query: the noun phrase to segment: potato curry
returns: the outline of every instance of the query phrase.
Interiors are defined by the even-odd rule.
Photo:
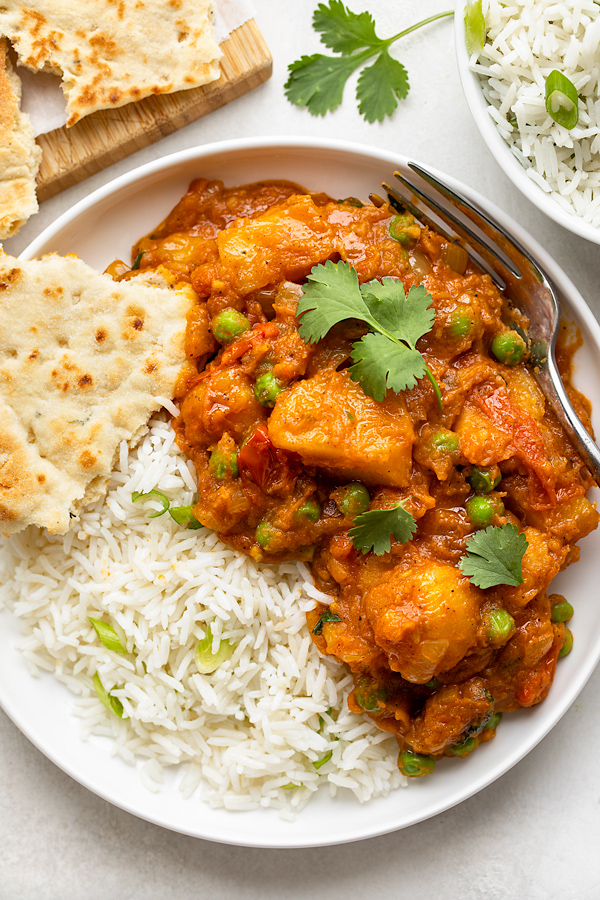
[[[226,189],[221,182],[198,179],[160,226],[133,248],[134,269],[114,263],[109,272],[120,279],[158,268],[174,282],[186,282],[198,297],[187,323],[187,364],[177,384],[181,415],[173,421],[179,445],[194,463],[198,481],[196,519],[238,550],[266,564],[292,558],[309,562],[317,586],[332,599],[308,614],[310,633],[322,653],[335,656],[351,670],[355,685],[348,702],[398,739],[400,770],[411,776],[428,774],[442,755],[463,757],[493,737],[502,713],[542,702],[550,688],[558,658],[568,652],[573,638],[566,624],[573,611],[567,599],[547,592],[554,575],[578,559],[577,541],[598,526],[598,514],[586,495],[593,480],[545,401],[527,363],[526,323],[456,245],[393,208],[307,192],[292,183],[271,181]],[[337,321],[319,340],[307,340],[296,312],[310,283],[333,272],[358,279],[353,291],[370,284],[410,299],[418,285],[430,311],[426,332],[399,348],[419,371],[405,390],[384,389],[379,400],[363,388],[351,363],[370,326],[360,317]],[[476,537],[493,540],[519,539],[518,575],[485,588],[463,563]],[[590,429],[590,406],[568,381],[574,343],[564,340],[558,359],[569,394],[582,420]],[[410,526],[404,535],[385,522],[398,512]],[[374,525],[385,546],[364,537]],[[381,345],[376,346],[371,365],[382,367]],[[402,327],[403,308],[398,305],[397,324]]]

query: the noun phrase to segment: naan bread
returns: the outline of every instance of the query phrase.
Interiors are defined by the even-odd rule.
[[[35,192],[35,181],[41,158],[41,150],[35,143],[33,130],[28,117],[20,111],[21,86],[19,78],[15,75],[7,56],[7,46],[5,41],[0,40],[0,240],[13,236],[30,216],[39,210]]]
[[[103,495],[121,440],[133,442],[145,431],[148,417],[161,406],[159,397],[170,398],[184,358],[186,315],[196,300],[190,286],[173,290],[143,285],[143,279],[117,283],[110,276],[97,273],[77,257],[52,255],[24,263],[4,254],[0,254],[0,531],[7,536],[33,523],[55,533],[66,533],[80,509]]]
[[[0,32],[9,38],[22,64],[35,71],[42,69],[60,74],[69,112],[68,126],[75,124],[80,118],[96,110],[120,106],[147,96],[192,88],[216,80],[219,76],[219,60],[222,55],[214,36],[212,0],[34,0],[3,0],[0,9]]]

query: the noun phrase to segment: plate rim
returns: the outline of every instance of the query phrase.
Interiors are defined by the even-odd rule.
[[[328,846],[361,840],[397,831],[426,820],[455,806],[487,787],[504,774],[532,750],[558,722],[573,703],[594,670],[600,658],[600,629],[595,643],[576,671],[564,696],[555,701],[555,708],[549,721],[535,730],[535,738],[519,743],[505,758],[502,764],[476,778],[424,813],[418,812],[410,816],[400,814],[401,822],[391,822],[365,830],[359,823],[341,838],[334,836],[315,840],[294,838],[291,830],[281,829],[281,841],[263,840],[256,834],[243,838],[211,833],[201,828],[193,830],[167,823],[160,816],[141,812],[128,802],[69,769],[56,755],[45,748],[42,740],[32,735],[26,719],[4,695],[0,686],[0,705],[25,736],[48,758],[68,775],[106,801],[144,820],[182,834],[226,844],[259,848],[302,848]],[[222,141],[184,150],[156,159],[115,178],[78,202],[43,230],[39,236],[27,246],[18,259],[31,259],[66,226],[84,212],[128,186],[134,185],[152,175],[173,169],[184,163],[231,152],[274,151],[326,151],[365,157],[371,165],[374,161],[387,165],[404,165],[409,161],[406,156],[347,141],[289,136]],[[482,203],[506,227],[510,228],[536,255],[569,299],[569,303],[591,335],[596,347],[600,350],[600,327],[579,292],[549,254],[517,223],[501,210],[477,192],[454,178],[431,167],[427,167],[475,202]]]

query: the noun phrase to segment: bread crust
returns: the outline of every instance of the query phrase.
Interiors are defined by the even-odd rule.
[[[21,63],[34,71],[45,69],[62,75],[62,87],[66,96],[69,115],[67,125],[72,126],[82,117],[96,110],[120,106],[147,96],[192,88],[216,80],[220,74],[219,60],[222,55],[214,36],[212,0],[71,0],[35,0],[34,4],[19,0],[4,0],[0,12],[0,32],[11,40]]]
[[[35,142],[33,130],[28,116],[20,111],[21,85],[19,78],[13,71],[7,52],[7,42],[0,39],[0,239],[12,237],[30,216],[39,210],[35,190],[35,182],[41,159],[41,151]]]
[[[178,373],[185,358],[184,347],[186,316],[194,302],[193,291],[173,289],[147,286],[141,278],[117,284],[109,275],[100,275],[75,256],[52,255],[23,263],[5,254],[0,255],[0,531],[7,536],[35,523],[53,533],[66,533],[81,508],[103,496],[121,441],[135,442],[145,430],[148,417],[161,406],[160,398],[171,398]]]

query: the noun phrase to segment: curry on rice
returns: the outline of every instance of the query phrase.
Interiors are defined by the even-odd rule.
[[[572,638],[565,624],[573,611],[565,598],[547,592],[554,575],[579,558],[577,541],[598,526],[598,514],[586,495],[593,482],[526,366],[526,322],[458,249],[438,234],[390,208],[308,193],[290,182],[266,182],[226,189],[221,182],[197,179],[162,224],[133,248],[134,269],[116,262],[107,270],[120,280],[162,266],[193,286],[199,300],[187,317],[186,366],[176,387],[181,413],[173,422],[179,445],[193,461],[199,482],[195,518],[237,550],[267,563],[292,558],[309,561],[317,585],[332,601],[307,614],[311,635],[322,653],[333,655],[348,666],[356,684],[348,702],[398,739],[400,766],[407,775],[427,774],[440,756],[464,756],[494,736],[500,714],[541,702],[550,688],[558,657],[568,652]],[[416,346],[431,377],[418,377],[414,387],[373,399],[353,377],[351,352],[368,328],[358,319],[341,320],[314,344],[302,338],[296,310],[314,266],[327,262],[352,265],[360,284],[398,278],[405,289],[424,284],[436,318]],[[479,587],[460,568],[474,535],[508,525],[524,535],[521,583]],[[356,542],[356,522],[364,512],[402,507],[417,528],[404,542],[389,537],[389,552],[366,550]],[[590,430],[590,404],[570,385],[570,365],[576,342],[565,337],[559,352],[559,363],[572,403]]]

